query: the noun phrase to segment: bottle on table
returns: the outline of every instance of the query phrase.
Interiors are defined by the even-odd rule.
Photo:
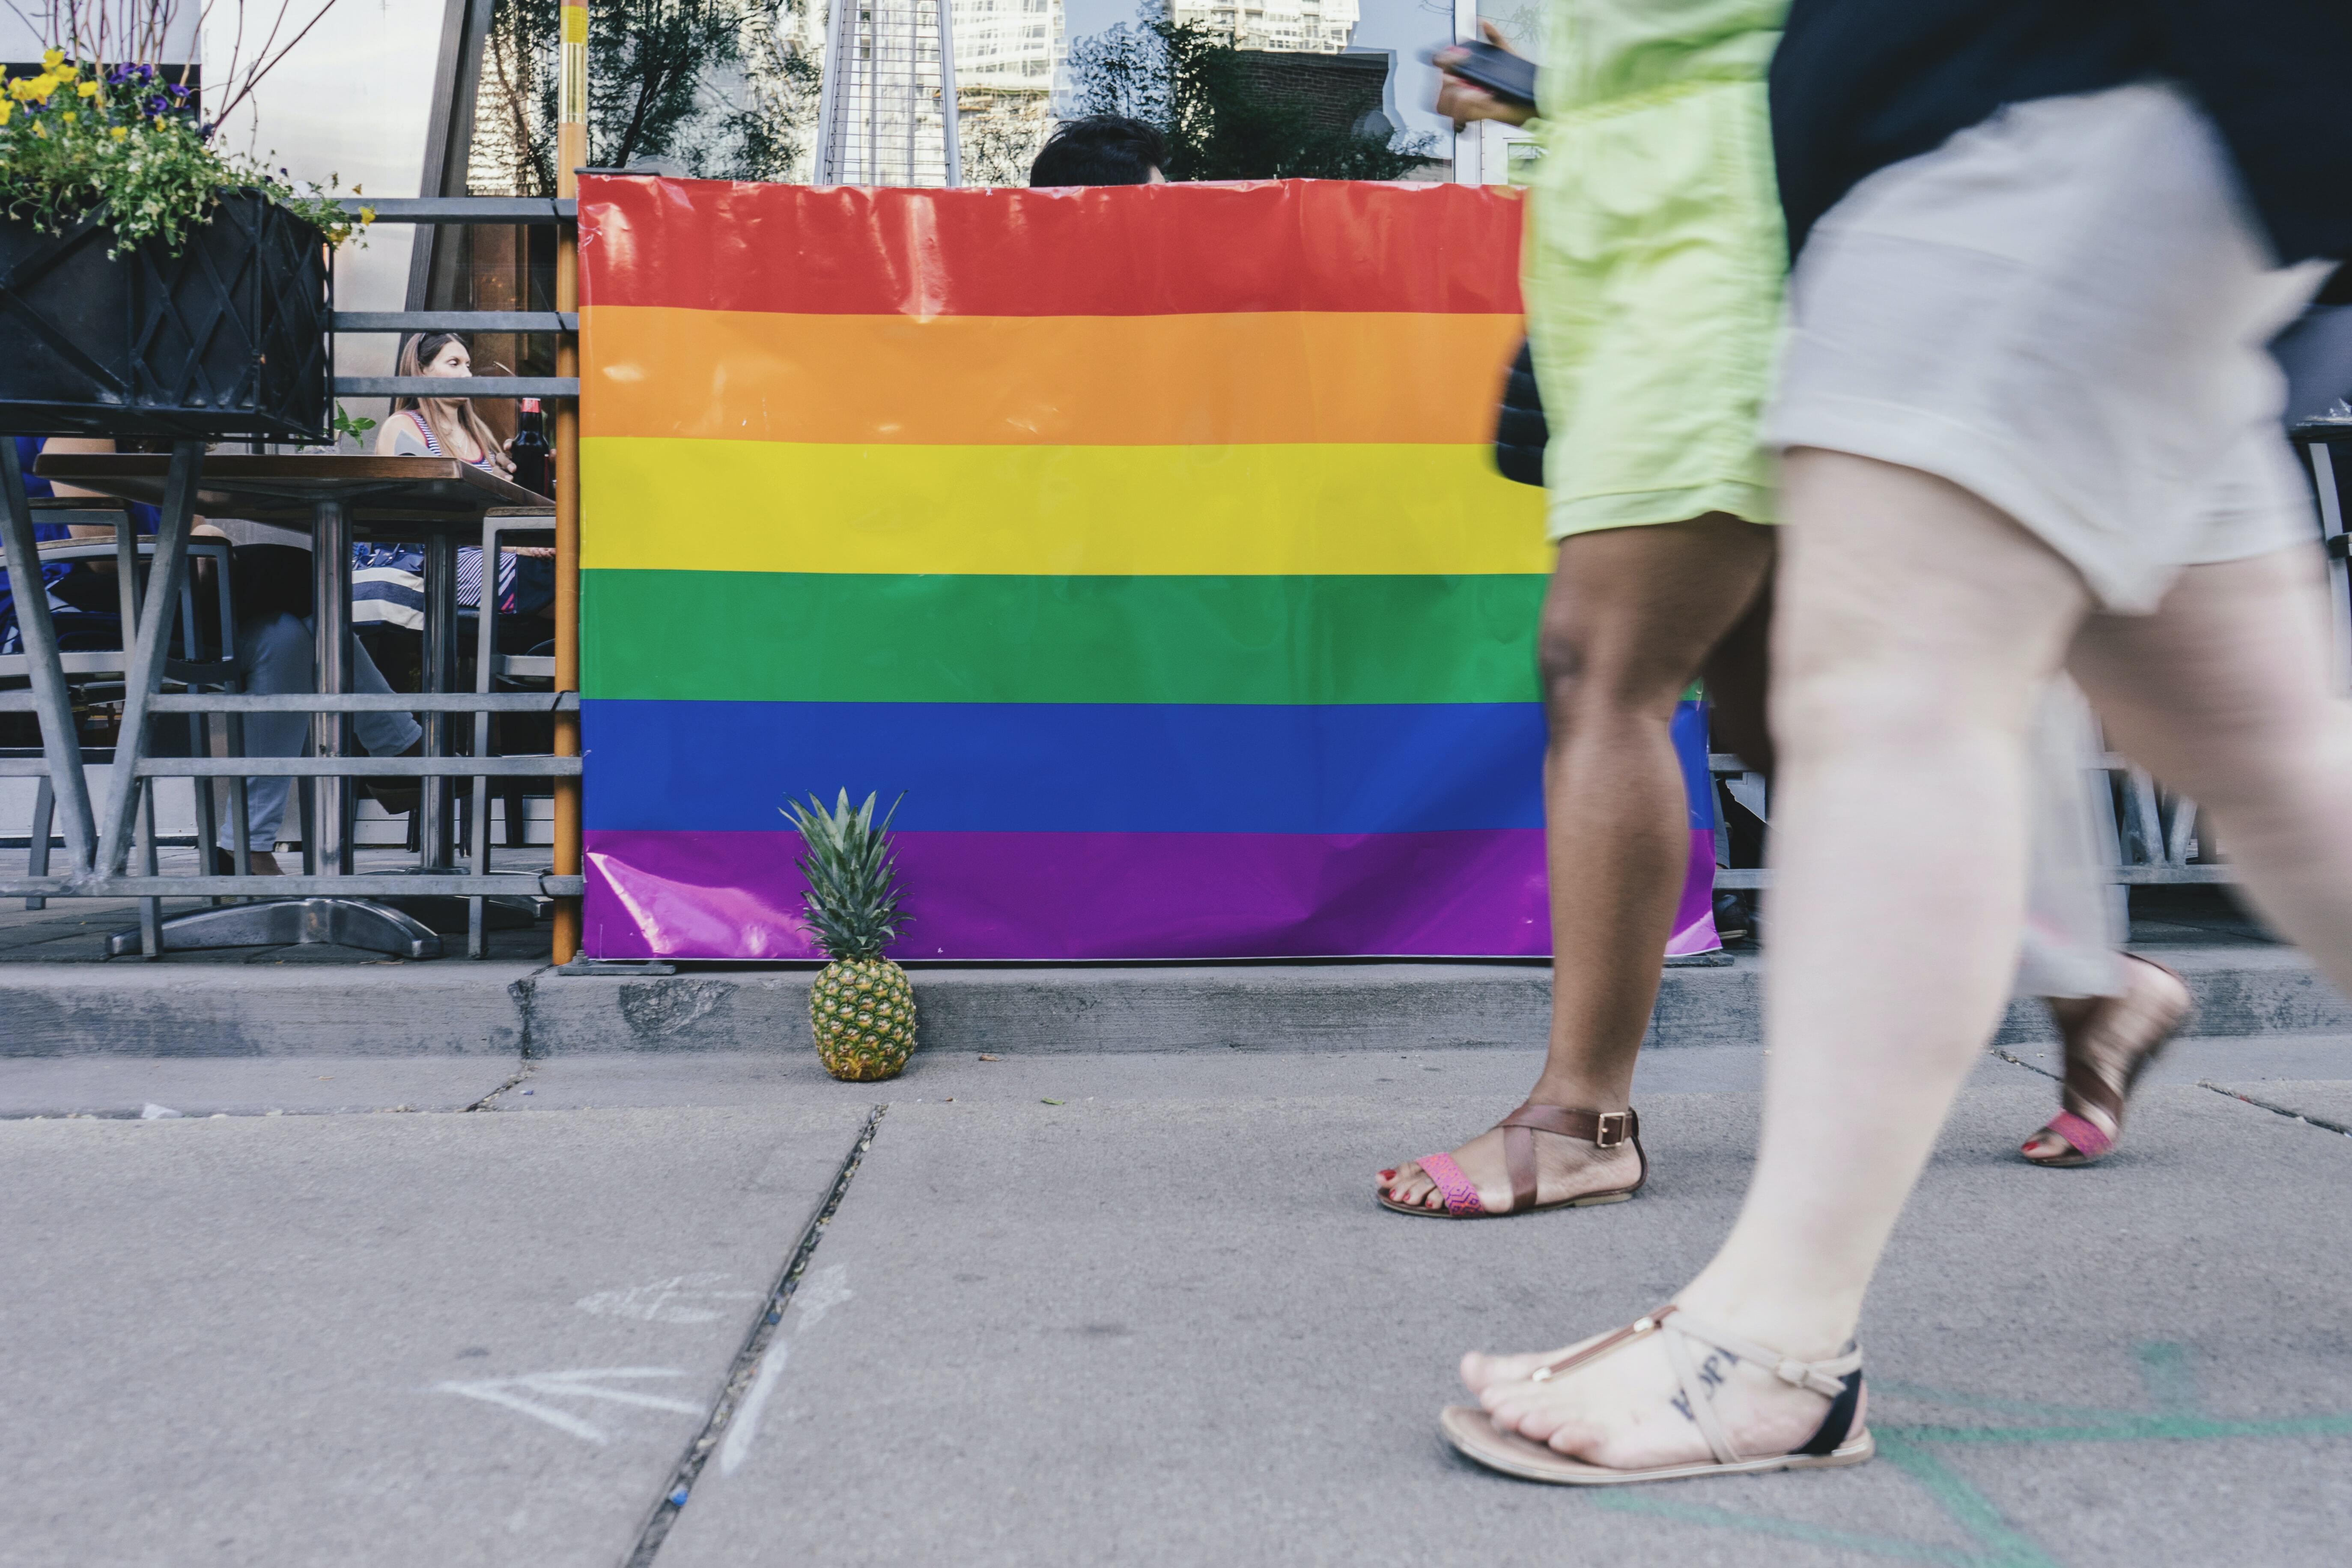
[[[552,496],[553,449],[546,436],[540,401],[535,398],[521,398],[519,429],[509,447],[509,454],[515,465],[513,482],[541,496]]]

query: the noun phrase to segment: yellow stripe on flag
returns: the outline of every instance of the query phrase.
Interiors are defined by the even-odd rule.
[[[1492,574],[1549,572],[1554,550],[1544,542],[1541,493],[1499,478],[1485,446],[852,446],[600,437],[583,440],[583,568],[761,572],[1058,575]]]

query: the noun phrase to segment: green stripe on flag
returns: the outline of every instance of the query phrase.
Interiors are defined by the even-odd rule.
[[[981,576],[598,570],[583,573],[583,689],[590,698],[756,701],[1268,704],[1506,703],[1538,700],[1534,644],[1543,575],[1381,576]]]

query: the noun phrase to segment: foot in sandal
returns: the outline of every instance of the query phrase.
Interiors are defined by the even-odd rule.
[[[1529,1102],[1453,1153],[1431,1155],[1380,1173],[1378,1194],[1383,1205],[1404,1213],[1451,1218],[1491,1217],[1559,1207],[1612,1204],[1630,1198],[1646,1180],[1646,1161],[1640,1145],[1638,1118],[1629,1110],[1603,1113]]]
[[[2049,1166],[2078,1166],[2092,1163],[2114,1150],[2120,1134],[2126,1105],[2135,1082],[2177,1031],[2191,1009],[2191,995],[2180,975],[2150,961],[2125,955],[2129,982],[2123,995],[2052,1004],[2064,1043],[2064,1070],[2061,1112],[2022,1145],[2021,1152],[2030,1163]]]
[[[1479,1404],[1449,1407],[1441,1416],[1442,1430],[1458,1450],[1485,1466],[1525,1479],[1570,1485],[1601,1485],[1861,1463],[1875,1451],[1866,1427],[1860,1353],[1852,1349],[1804,1363],[1752,1341],[1726,1325],[1700,1321],[1670,1304],[1623,1328],[1545,1356],[1465,1356],[1461,1374]]]

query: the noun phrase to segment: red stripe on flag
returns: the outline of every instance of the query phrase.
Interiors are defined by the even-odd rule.
[[[1518,313],[1519,197],[1507,187],[1305,181],[1021,190],[884,189],[593,176],[580,184],[583,303],[814,314],[1063,316],[1281,311]]]

